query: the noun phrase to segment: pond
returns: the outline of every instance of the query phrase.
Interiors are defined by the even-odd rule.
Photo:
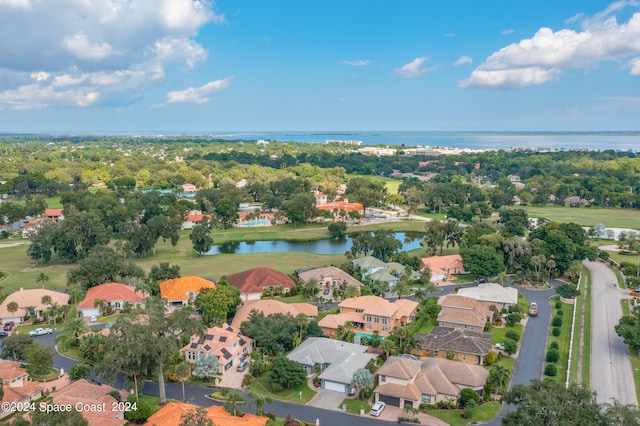
[[[275,240],[244,242],[229,242],[213,246],[206,255],[225,254],[240,254],[263,253],[286,252],[303,252],[319,254],[343,254],[352,248],[352,240],[350,236],[346,236],[339,238],[333,238],[310,241],[293,241]],[[420,243],[423,234],[398,232],[394,234],[395,238],[404,243],[400,251],[407,251],[420,248]]]

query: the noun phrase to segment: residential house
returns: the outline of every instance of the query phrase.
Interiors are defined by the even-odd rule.
[[[469,297],[479,301],[483,301],[493,303],[498,309],[506,308],[517,305],[518,301],[518,291],[516,288],[508,287],[504,287],[495,283],[487,283],[483,284],[480,284],[476,287],[466,288],[462,288],[456,293],[460,296]]]
[[[123,309],[127,306],[133,307],[144,307],[147,296],[146,292],[142,290],[137,290],[135,286],[119,283],[111,282],[89,288],[84,298],[78,305],[78,309],[82,314],[83,317],[88,317],[101,315],[101,308],[98,301],[103,301],[106,306],[118,311]]]
[[[438,256],[433,256],[425,258],[422,258],[422,267],[421,272],[426,271],[428,265],[431,275],[431,281],[435,283],[436,282],[448,281],[453,274],[464,274],[465,272],[461,256],[457,254],[452,255]]]
[[[219,373],[223,374],[229,370],[232,366],[239,363],[241,358],[253,351],[253,339],[243,336],[238,328],[231,327],[225,324],[223,327],[210,327],[205,331],[203,336],[196,335],[192,336],[189,343],[180,350],[188,363],[195,364],[202,353],[207,354],[212,354],[217,357],[219,365]]]
[[[239,417],[227,412],[220,406],[212,405],[205,408],[206,412],[206,418],[211,421],[213,425],[236,426],[265,426],[269,418],[254,415],[246,413]],[[146,424],[161,426],[179,426],[182,422],[182,418],[185,414],[198,408],[197,406],[184,403],[171,401],[166,403],[163,407],[148,418]]]
[[[414,319],[418,303],[407,299],[400,299],[392,302],[377,296],[362,296],[343,300],[339,305],[340,310],[339,314],[331,314],[324,317],[318,324],[326,335],[335,337],[338,326],[343,325],[348,321],[352,322],[355,333],[371,336],[377,333],[381,337],[386,337],[397,327],[407,324]]]
[[[364,206],[360,203],[350,203],[347,198],[342,201],[338,201],[326,202],[323,204],[316,205],[316,209],[319,210],[333,212],[334,214],[334,219],[347,219],[350,212],[356,212],[363,216],[364,212]],[[346,213],[346,217],[342,217],[342,212]]]
[[[406,267],[400,263],[394,262],[386,263],[372,256],[367,256],[351,261],[354,265],[359,267],[362,273],[362,281],[374,282],[377,281],[387,284],[387,286],[392,287],[397,283],[401,276],[405,275],[406,271]],[[420,279],[420,273],[411,270],[407,277],[411,280],[416,280]]]
[[[83,406],[101,406],[105,404],[106,410],[80,410],[82,416],[86,418],[90,425],[113,426],[121,426],[127,424],[124,415],[125,410],[124,405],[116,404],[120,401],[126,401],[129,394],[128,392],[119,390],[105,384],[93,384],[84,379],[79,379],[52,394],[53,403],[59,405],[68,405],[75,406],[79,403]],[[119,393],[120,398],[116,399],[112,394],[114,392]]]
[[[368,347],[356,344],[320,337],[309,337],[286,357],[302,365],[308,375],[313,374],[315,366],[319,366],[322,372],[318,377],[321,384],[321,388],[343,393],[349,393],[352,387],[352,379],[355,371],[366,367],[369,362],[378,355],[367,353]]]
[[[315,195],[316,206],[322,205],[327,203],[328,199],[328,195],[320,192],[316,192]]]
[[[262,312],[265,316],[278,313],[295,317],[301,313],[307,316],[308,321],[316,320],[318,313],[318,308],[314,305],[306,303],[284,303],[277,300],[269,299],[263,299],[265,300],[246,301],[238,308],[232,322],[231,326],[238,329],[244,321],[247,321],[252,311]]]
[[[203,214],[200,212],[192,212],[186,216],[181,226],[181,230],[186,230],[193,229],[193,227],[199,224],[205,217],[211,220],[211,216]]]
[[[164,281],[159,284],[161,298],[166,299],[169,306],[179,306],[186,305],[194,301],[196,296],[200,293],[201,289],[206,288],[215,288],[215,282],[195,276],[186,276]]]
[[[469,388],[482,395],[489,374],[488,370],[480,366],[439,358],[424,357],[416,359],[392,356],[385,363],[376,373],[379,385],[374,389],[375,401],[383,401],[390,406],[404,408],[408,406],[418,409],[421,403],[433,404],[437,403],[457,400],[462,389]]]
[[[415,341],[419,344],[419,348],[415,353],[421,356],[426,356],[450,359],[451,354],[455,360],[468,363],[482,365],[484,364],[485,357],[492,348],[491,338],[492,334],[479,331],[471,331],[466,329],[443,327],[436,326],[427,334],[417,333],[414,335]]]
[[[240,290],[242,300],[260,300],[266,288],[271,294],[287,294],[291,288],[297,284],[291,278],[284,274],[271,268],[263,267],[259,267],[238,273],[230,275],[227,278],[230,284],[234,286]]]
[[[60,208],[62,209],[46,209],[43,216],[56,222],[61,222],[64,218],[64,209]]]
[[[56,224],[55,220],[44,217],[38,217],[27,222],[22,230],[22,239],[29,239],[33,235],[37,234],[43,226],[47,225]]]
[[[61,292],[44,289],[30,289],[26,290],[22,289],[8,295],[0,305],[0,320],[4,323],[12,321],[19,324],[25,316],[34,316],[37,318],[43,318],[43,314],[51,305],[42,303],[43,296],[48,296],[51,300],[51,304],[56,303],[61,306],[69,304],[69,295]],[[14,312],[9,312],[8,307],[14,301],[18,306],[18,310]]]
[[[360,288],[364,285],[359,281],[339,268],[331,266],[323,267],[308,269],[297,270],[296,272],[300,281],[306,283],[312,279],[316,279],[320,288],[324,293],[329,294],[335,289],[343,289],[349,286],[355,286]]]
[[[456,295],[448,295],[441,298],[439,302],[442,308],[437,318],[438,325],[442,327],[459,328],[468,329],[472,331],[482,331],[486,323],[492,321],[494,312],[490,309],[491,303],[478,301],[472,298]]]
[[[363,274],[363,277],[367,275],[382,269],[386,269],[387,265],[386,263],[372,256],[366,256],[364,257],[355,259],[352,261],[353,265],[358,266]]]
[[[16,361],[0,360],[0,378],[3,387],[2,408],[0,408],[0,419],[15,413],[15,404],[27,403],[37,400],[42,396],[43,386],[38,382],[31,381],[28,372]],[[12,406],[6,404],[13,404],[14,409],[4,409]]]
[[[197,193],[197,189],[196,185],[190,183],[186,183],[182,185],[182,192],[180,193],[180,197],[183,198],[195,198]]]
[[[580,206],[585,206],[589,205],[589,201],[578,196],[570,196],[564,199],[564,205],[573,207]]]

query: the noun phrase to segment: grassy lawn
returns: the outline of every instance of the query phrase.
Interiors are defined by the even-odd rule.
[[[582,304],[586,293],[585,288],[585,284],[587,280],[587,276],[583,274],[581,286],[581,294],[577,297],[575,306],[576,310],[575,317],[575,325],[571,359],[571,368],[569,374],[569,383],[578,383],[578,377],[582,378],[582,371],[578,371],[579,358],[581,346],[580,343],[580,332],[582,325]],[[584,346],[584,351],[588,351],[590,347]],[[585,337],[588,332],[591,333],[585,329]]]
[[[563,318],[560,335],[558,337],[554,337],[551,333],[554,326],[550,326],[547,348],[548,349],[552,341],[558,342],[558,349],[560,357],[557,363],[557,375],[554,377],[545,376],[545,378],[555,382],[564,384],[566,380],[568,359],[568,354],[571,329],[571,319],[574,305],[562,304]],[[555,303],[560,297],[553,297],[550,302],[553,314],[552,317],[556,315]]]
[[[637,211],[633,209],[609,208],[574,208],[561,206],[557,207],[524,207],[530,217],[543,218],[553,221],[562,223],[573,222],[583,226],[592,226],[598,223],[602,223],[608,227],[632,228],[637,229],[639,225]]]
[[[397,194],[399,187],[403,181],[402,179],[397,179],[385,177],[374,175],[348,174],[347,176],[350,178],[358,177],[362,177],[373,181],[385,183],[387,190],[388,194]]]
[[[59,378],[59,370],[52,368],[51,368],[48,374],[42,375],[31,374],[30,376],[32,380],[40,382],[49,382],[55,380]]]
[[[640,406],[640,357],[637,350],[636,352],[629,347],[630,358],[632,370],[634,378],[634,382],[636,390],[636,394],[638,403]],[[630,315],[630,304],[629,300],[625,299],[621,300],[623,317]]]
[[[618,263],[619,264],[623,262],[629,262],[635,264],[637,264],[638,260],[638,256],[634,254],[632,255],[627,255],[614,251],[607,251],[607,253],[609,253],[611,259]]]
[[[591,312],[592,300],[591,295],[592,293],[591,288],[592,282],[590,272],[586,268],[583,277],[586,277],[586,282],[588,283],[588,287],[586,297],[587,297],[585,313],[584,330],[584,341],[582,342],[583,348],[583,360],[582,381],[586,386],[590,386],[590,364],[591,332]]]
[[[522,339],[523,329],[523,324],[517,324],[512,327],[507,326],[498,328],[496,327],[492,328],[491,332],[493,336],[492,339],[492,344],[503,343],[505,339],[505,335],[508,330],[514,330],[518,332]]]
[[[476,411],[471,419],[464,419],[459,413],[463,410],[458,409],[448,410],[430,410],[428,414],[438,418],[453,426],[464,426],[471,422],[482,422],[487,421],[493,418],[498,414],[500,407],[500,403],[496,401],[492,401],[484,404],[477,407]]]
[[[416,216],[426,217],[427,218],[445,221],[447,220],[447,218],[446,214],[438,214],[426,211],[427,210],[420,209],[416,212]]]
[[[297,386],[292,389],[285,389],[277,393],[271,392],[268,380],[266,377],[261,377],[252,381],[250,385],[250,390],[259,394],[265,395],[275,399],[299,403],[305,403],[311,400],[316,393],[316,392],[309,388],[306,381],[301,385]],[[300,398],[300,392],[302,392],[302,398]]]
[[[332,308],[332,309],[321,311],[318,313],[317,322],[321,321],[323,318],[330,314],[335,314],[339,313],[339,308]]]
[[[285,303],[306,303],[310,301],[307,297],[301,294],[298,295],[289,297],[280,297],[276,299],[279,301]]]
[[[368,414],[371,408],[371,406],[365,401],[350,398],[346,398],[340,404],[337,408],[342,408],[343,404],[346,404],[347,412],[353,414],[360,414],[360,407],[364,408],[364,414]]]
[[[161,408],[160,403],[160,398],[155,396],[148,395],[141,393],[139,393],[139,399],[140,403],[144,403],[151,407],[151,414],[155,413],[156,412]]]

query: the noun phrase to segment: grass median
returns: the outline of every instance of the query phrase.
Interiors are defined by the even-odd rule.
[[[636,391],[636,395],[639,406],[640,404],[640,357],[638,351],[634,351],[633,349],[629,348],[630,360],[634,379],[634,383]],[[630,307],[630,303],[628,299],[622,299],[621,302],[622,308],[622,312],[623,316],[629,316],[631,311]]]
[[[547,343],[547,352],[554,341],[558,344],[558,351],[560,356],[556,364],[558,373],[554,376],[545,376],[545,379],[564,384],[568,373],[567,368],[568,364],[569,350],[569,345],[571,338],[571,324],[574,305],[562,303],[560,308],[563,312],[562,317],[562,324],[559,328],[560,332],[559,336],[554,336],[553,333],[554,326],[552,324],[549,330],[549,337]],[[560,296],[554,296],[550,302],[553,314],[551,318],[558,316],[557,312],[556,303],[560,300]]]

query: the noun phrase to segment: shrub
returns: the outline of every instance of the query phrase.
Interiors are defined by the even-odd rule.
[[[558,309],[556,313],[558,317],[559,316],[563,316],[564,312],[562,309]]]
[[[546,362],[551,363],[556,363],[559,359],[559,355],[560,357],[559,351],[556,349],[550,349],[547,351],[546,358]]]
[[[561,301],[557,301],[556,303],[555,301],[555,308],[558,309],[562,309],[562,307],[563,303]]]
[[[496,359],[495,355],[493,351],[489,351],[485,357],[485,361],[484,362],[485,366],[489,366],[493,365],[496,361]]]
[[[472,402],[476,404],[480,401],[480,397],[477,392],[470,388],[465,388],[460,391],[459,408],[465,408]]]
[[[561,332],[561,330],[560,328],[556,326],[557,327],[553,327],[552,331],[552,335],[555,337],[556,337],[560,336]]]
[[[610,255],[608,252],[604,251],[599,251],[598,253],[598,257],[604,260],[605,260],[609,259]]]
[[[550,345],[550,349],[558,349],[559,347],[559,345],[557,341],[552,341]]]
[[[147,419],[151,414],[151,407],[143,402],[137,402],[135,410],[125,411],[124,415],[125,419],[134,422],[141,422]],[[131,402],[135,402],[135,395],[131,395],[128,400]]]
[[[552,326],[555,327],[561,327],[563,322],[563,318],[559,316],[554,316],[552,320]]]
[[[505,321],[506,325],[509,326],[513,326],[518,323],[519,323],[521,319],[520,314],[516,313],[511,313],[506,316]]]
[[[556,288],[556,290],[557,294],[566,299],[568,299],[573,298],[579,295],[580,293],[575,286],[568,284],[564,284],[561,286]]]
[[[514,354],[517,350],[517,342],[511,339],[506,338],[504,342],[505,349],[503,350],[509,355],[510,355]]]
[[[520,338],[520,334],[515,330],[507,330],[505,334],[505,338],[511,339],[517,342],[518,342]]]
[[[557,368],[556,364],[550,363],[551,364],[546,364],[544,371],[544,373],[546,376],[555,377],[557,374]]]

